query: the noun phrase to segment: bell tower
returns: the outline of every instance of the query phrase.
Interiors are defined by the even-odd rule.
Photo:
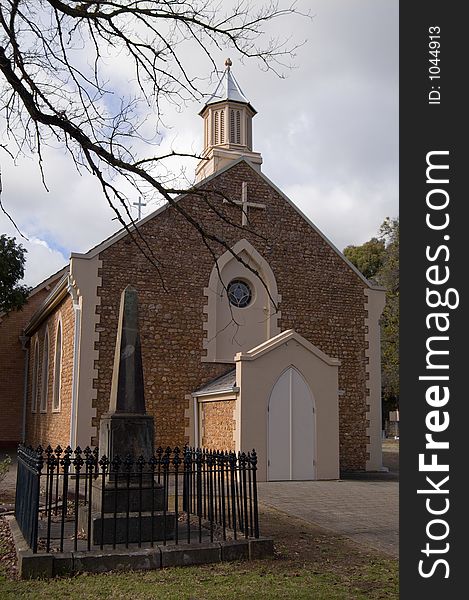
[[[225,62],[225,70],[217,87],[212,95],[199,113],[204,121],[204,141],[203,158],[196,167],[196,181],[200,181],[226,166],[243,155],[248,159],[256,170],[260,171],[262,162],[261,154],[252,151],[252,119],[257,112],[245,96],[231,71],[232,61],[228,58]]]

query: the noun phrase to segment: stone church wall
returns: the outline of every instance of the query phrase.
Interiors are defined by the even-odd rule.
[[[224,204],[219,196],[212,198],[221,212],[239,228],[231,227],[209,210],[203,198],[196,196],[187,197],[180,201],[182,207],[231,245],[245,237],[268,262],[275,276],[281,297],[279,326],[282,331],[293,328],[327,354],[342,361],[339,369],[340,409],[340,463],[343,470],[363,470],[367,461],[365,338],[365,283],[283,197],[243,161],[205,183],[204,187],[223,193],[232,200],[240,200],[242,182],[248,182],[248,200],[267,205],[266,210],[252,209],[248,212],[252,228],[242,227],[240,207]],[[97,417],[93,425],[99,426],[99,416],[108,409],[120,293],[126,285],[131,284],[139,291],[141,333],[147,409],[156,419],[156,445],[182,445],[188,440],[185,436],[185,409],[189,407],[186,396],[215,377],[227,372],[233,365],[202,362],[205,315],[203,309],[207,299],[203,294],[213,266],[213,258],[196,231],[174,208],[169,208],[140,226],[141,233],[153,251],[160,273],[148,261],[127,235],[100,252],[102,285],[98,290],[100,318],[97,367],[99,375],[95,381]],[[226,249],[212,242],[214,254],[219,257]]]
[[[201,404],[201,416],[202,446],[210,449],[227,450],[235,450],[234,445],[234,430],[235,424],[234,415],[235,401],[221,401],[205,402]]]
[[[63,301],[41,325],[31,338],[28,383],[28,391],[26,429],[26,441],[34,445],[40,444],[46,447],[49,443],[55,447],[59,443],[64,449],[70,442],[70,425],[73,365],[74,311],[71,297],[67,295]],[[40,359],[39,370],[39,388],[42,392],[42,362],[44,358],[44,342],[47,327],[49,332],[49,346],[50,350],[49,359],[47,407],[45,412],[40,411],[39,401],[36,412],[32,412],[32,400],[33,357],[35,341],[38,338]],[[61,398],[60,412],[52,411],[53,396],[55,351],[57,325],[60,317],[62,321],[62,334],[63,338],[62,353]]]

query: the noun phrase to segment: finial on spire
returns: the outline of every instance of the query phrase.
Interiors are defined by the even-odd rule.
[[[227,58],[225,61],[225,68],[226,66],[227,70],[230,70],[231,65],[232,67],[232,62],[230,58]]]

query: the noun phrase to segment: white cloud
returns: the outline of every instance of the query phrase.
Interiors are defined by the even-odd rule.
[[[254,62],[237,60],[235,52],[215,49],[213,56],[221,69],[227,55],[231,55],[234,73],[247,96],[259,112],[254,121],[254,149],[263,153],[263,170],[340,249],[350,243],[360,243],[374,235],[385,217],[397,215],[398,79],[398,0],[299,0],[298,9],[315,14],[312,20],[297,17],[271,22],[268,34],[292,33],[297,40],[308,39],[307,44],[299,49],[296,60],[297,67],[284,79],[262,72]],[[26,281],[36,283],[62,266],[71,251],[85,251],[119,228],[95,180],[88,172],[80,176],[62,150],[43,148],[46,177],[50,192],[44,190],[35,160],[23,158],[15,168],[5,154],[2,158],[3,203],[20,228],[29,236]],[[180,151],[200,152],[202,142],[202,119],[197,115],[201,107],[194,102],[179,110],[169,105],[163,106],[166,128],[159,152],[164,153],[173,148]],[[118,61],[108,60],[107,75],[117,82],[116,90],[128,91],[128,79],[133,77],[128,61],[121,56]],[[191,74],[208,75],[211,67],[207,61],[196,62],[193,45],[186,44],[181,47],[181,56],[189,61]],[[184,167],[189,180],[193,175],[195,160],[172,160],[170,166],[178,173]],[[6,217],[0,214],[0,229],[11,236],[15,233]],[[146,125],[146,132],[155,132],[156,122],[152,116]],[[144,215],[157,206],[154,200],[144,210]]]
[[[25,275],[25,283],[31,286],[35,285],[60,269],[66,264],[64,257],[59,251],[51,249],[45,241],[35,238],[31,238],[30,242],[24,242],[23,245],[28,251],[27,258],[28,269]]]
[[[67,258],[60,251],[50,248],[47,241],[41,239],[33,236],[26,239],[18,235],[18,232],[11,226],[5,226],[3,232],[9,236],[16,238],[16,242],[21,245],[27,250],[26,257],[26,265],[24,283],[29,286],[33,287],[57,271],[64,267],[67,263]]]

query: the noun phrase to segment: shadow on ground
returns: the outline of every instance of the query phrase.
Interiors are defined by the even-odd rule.
[[[340,479],[353,480],[382,481],[399,481],[399,439],[387,439],[383,441],[383,466],[389,471],[383,472],[341,472]]]

